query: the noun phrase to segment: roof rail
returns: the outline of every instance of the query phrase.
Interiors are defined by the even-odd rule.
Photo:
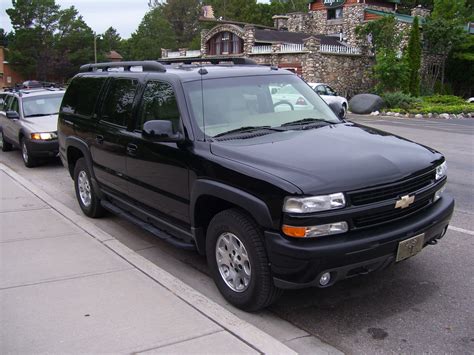
[[[182,58],[178,57],[176,58],[168,58],[160,59],[159,62],[163,64],[182,63],[182,64],[203,63],[210,63],[216,65],[222,63],[231,62],[236,65],[258,65],[258,63],[253,60],[247,58],[239,57],[221,57],[215,58],[217,57],[197,58]]]
[[[91,64],[85,64],[80,67],[80,72],[90,72],[100,70],[107,71],[111,68],[122,68],[126,71],[131,71],[131,67],[142,67],[143,71],[167,72],[164,65],[156,61],[123,61],[121,62],[110,62]]]

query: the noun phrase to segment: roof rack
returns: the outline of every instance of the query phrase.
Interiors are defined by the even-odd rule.
[[[182,63],[182,64],[203,63],[210,63],[216,65],[222,63],[231,62],[235,65],[258,65],[258,63],[253,60],[247,58],[239,57],[221,57],[217,58],[213,57],[201,58],[181,58],[168,58],[160,59],[159,62],[163,64]]]
[[[91,64],[85,64],[80,67],[80,72],[89,72],[101,70],[103,71],[107,71],[111,68],[123,68],[124,71],[131,71],[131,67],[142,67],[142,70],[145,71],[166,72],[166,69],[164,65],[156,61],[124,61],[120,62],[110,62]]]

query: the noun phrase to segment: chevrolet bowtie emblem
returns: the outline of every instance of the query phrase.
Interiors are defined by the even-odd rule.
[[[408,195],[401,197],[401,199],[397,201],[396,200],[395,208],[399,208],[403,209],[408,207],[412,204],[413,204],[415,200],[415,196],[411,196]]]

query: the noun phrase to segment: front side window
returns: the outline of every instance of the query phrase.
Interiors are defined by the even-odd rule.
[[[324,85],[320,85],[318,86],[317,86],[315,91],[320,95],[327,95],[326,88]]]
[[[304,81],[294,75],[254,76],[211,79],[203,80],[201,89],[201,81],[189,82],[184,84],[185,90],[192,115],[199,128],[210,138],[231,130],[249,126],[286,127],[289,123],[301,120],[323,120],[336,123],[340,122],[331,110],[324,102]]]
[[[23,112],[25,117],[35,117],[58,114],[61,103],[63,97],[63,93],[55,95],[48,95],[42,96],[28,97],[23,99]]]
[[[137,129],[142,130],[145,122],[153,120],[168,120],[172,122],[174,132],[180,131],[180,116],[178,106],[173,88],[169,83],[157,81],[151,81],[147,83],[143,96]]]
[[[14,111],[19,113],[19,102],[17,98],[15,97],[11,97],[13,98],[9,101],[8,110],[10,111]]]
[[[332,87],[326,86],[326,90],[328,95],[331,96],[337,96],[337,95],[336,91],[331,88]]]
[[[139,81],[130,79],[120,78],[118,79],[113,79],[104,102],[103,106],[101,120],[124,127],[128,125],[132,118],[133,104]]]
[[[341,6],[340,8],[330,9],[327,10],[327,19],[329,20],[338,19],[342,19],[343,17],[343,9]]]

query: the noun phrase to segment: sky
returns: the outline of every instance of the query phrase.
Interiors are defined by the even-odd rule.
[[[137,28],[148,9],[148,0],[77,0],[73,1],[69,0],[56,0],[56,3],[63,8],[67,8],[74,5],[87,24],[97,33],[102,33],[111,26],[116,29],[122,38],[129,38]],[[8,33],[12,29],[9,17],[6,13],[6,9],[11,7],[11,1],[7,0],[0,0],[0,28],[5,29]],[[260,0],[260,2],[266,2],[269,0]]]

